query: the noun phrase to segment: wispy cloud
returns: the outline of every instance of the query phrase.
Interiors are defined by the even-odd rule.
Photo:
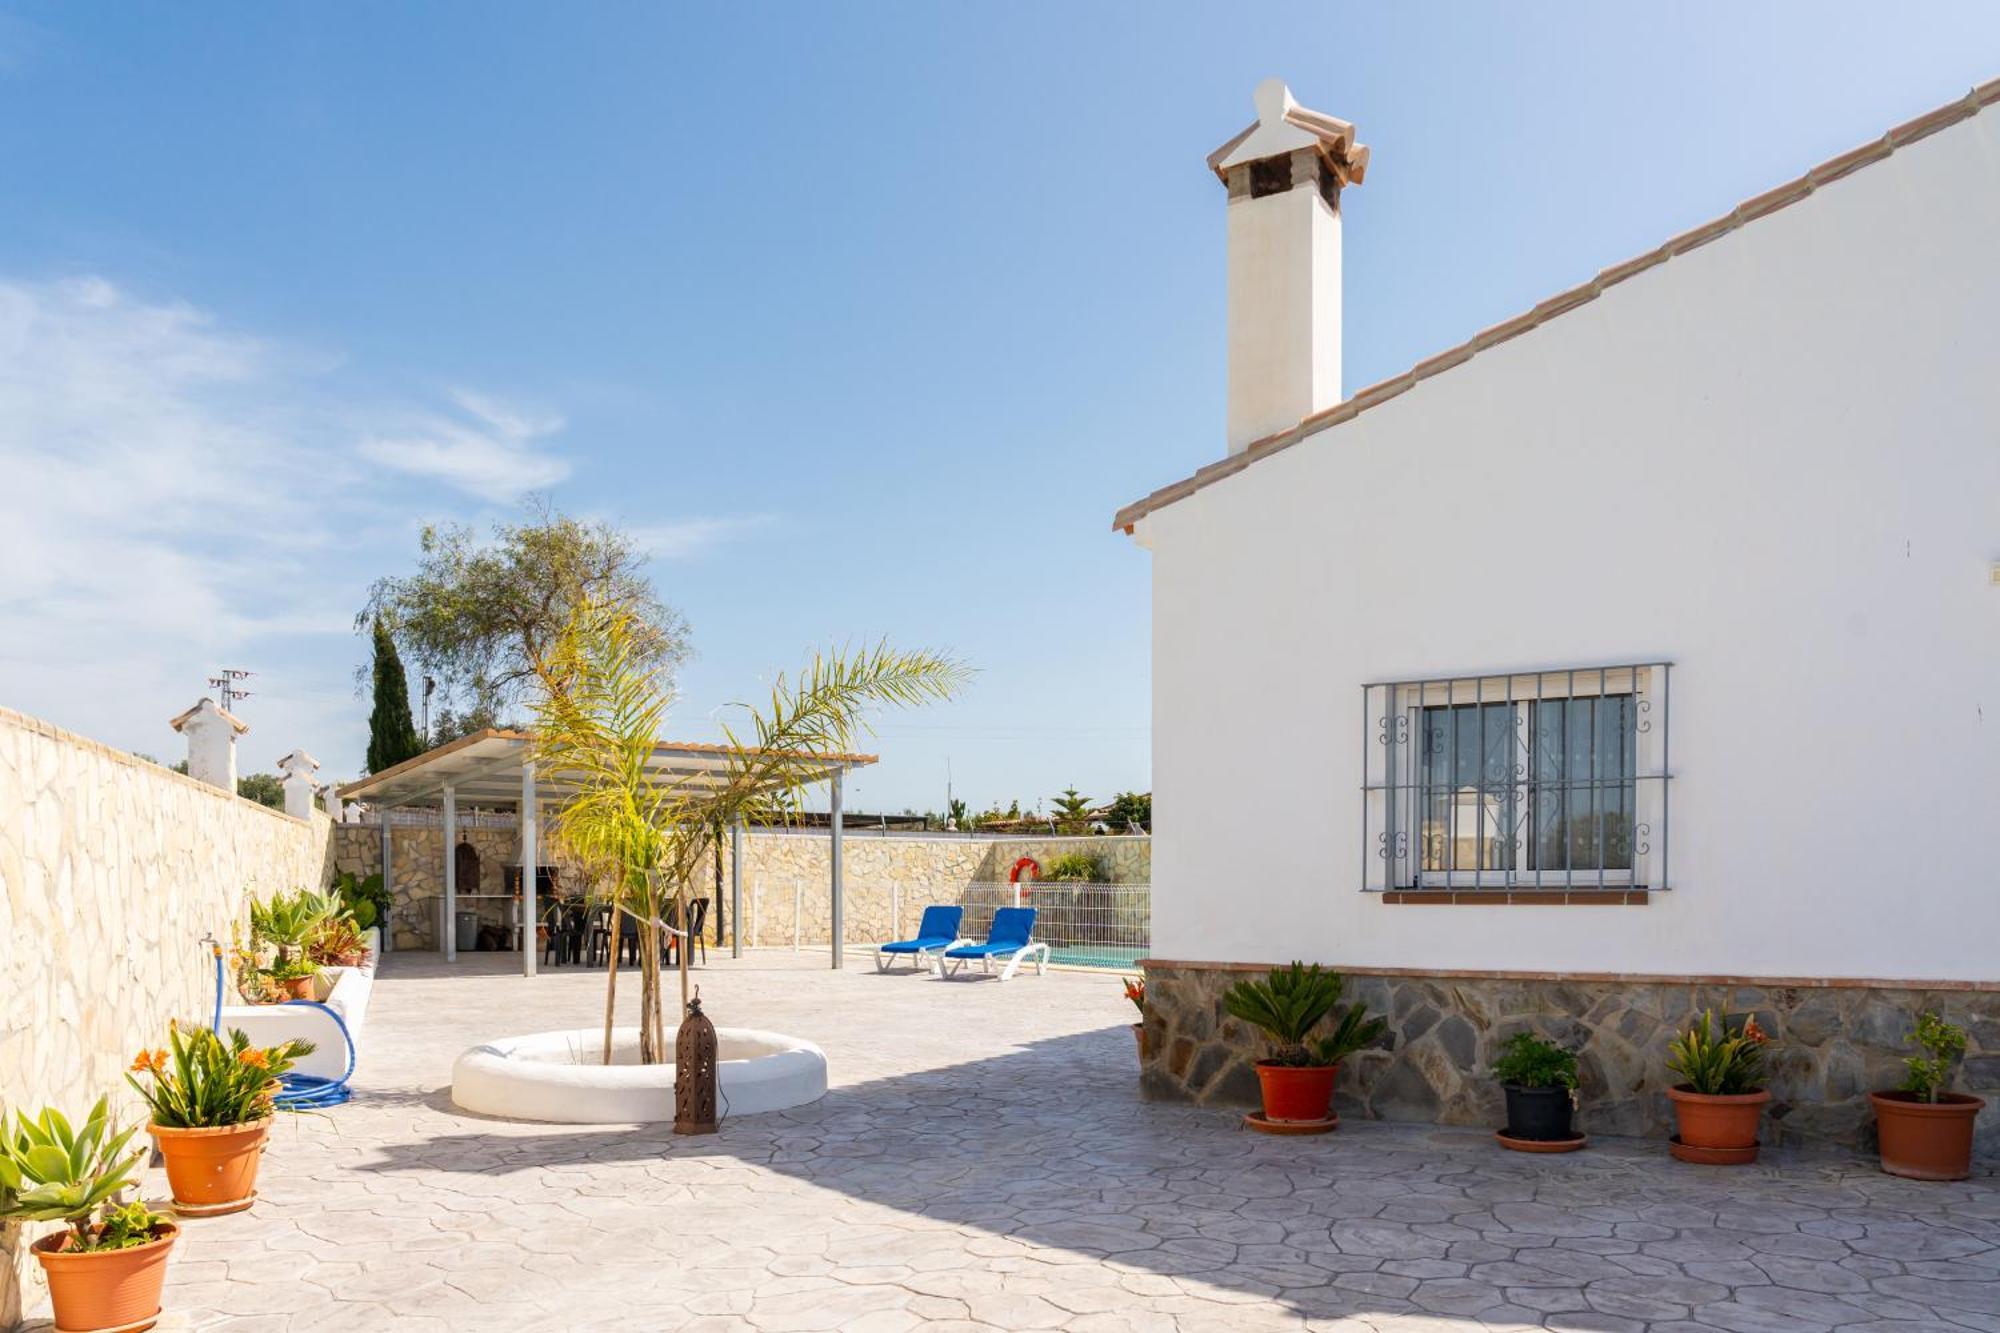
[[[191,702],[215,667],[235,664],[261,670],[249,715],[263,745],[307,743],[338,755],[361,714],[350,695],[352,615],[370,578],[408,555],[410,527],[440,508],[435,490],[409,486],[405,474],[438,479],[481,501],[504,501],[567,476],[569,465],[545,452],[561,418],[517,408],[471,390],[439,395],[441,405],[361,404],[329,383],[333,359],[242,332],[187,302],[142,298],[100,278],[24,282],[0,276],[0,643],[0,701],[120,744],[171,756],[178,744],[163,722]]]
[[[772,515],[759,514],[737,517],[696,517],[673,521],[625,526],[638,548],[657,560],[672,561],[692,558],[721,543],[768,525],[772,520]]]
[[[564,420],[555,414],[533,414],[488,396],[459,388],[450,395],[464,416],[452,417],[437,413],[425,414],[395,433],[371,436],[359,446],[363,458],[400,472],[441,481],[479,499],[505,503],[567,478],[571,464],[542,450],[541,442],[563,429]]]

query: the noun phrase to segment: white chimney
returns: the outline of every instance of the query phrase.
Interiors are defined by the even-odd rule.
[[[184,736],[188,745],[188,776],[234,795],[237,783],[236,738],[248,730],[247,725],[223,710],[210,698],[203,697],[196,705],[170,721],[170,725]]]
[[[1207,163],[1228,188],[1228,453],[1235,455],[1259,440],[1341,401],[1341,189],[1363,180],[1369,155],[1349,123],[1298,106],[1283,81],[1271,77],[1255,89],[1258,121],[1210,155]]]
[[[321,765],[309,753],[299,747],[276,762],[283,776],[282,786],[284,794],[286,813],[300,819],[310,819],[316,790],[314,776]]]

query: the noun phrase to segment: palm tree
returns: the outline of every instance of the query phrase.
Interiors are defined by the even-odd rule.
[[[796,815],[804,789],[821,781],[867,731],[870,711],[887,706],[912,706],[951,698],[970,676],[967,667],[938,653],[897,651],[884,642],[856,651],[815,652],[796,676],[778,675],[763,706],[735,705],[747,715],[739,730],[725,725],[726,756],[722,770],[700,781],[674,780],[649,768],[674,694],[645,653],[641,622],[619,607],[585,600],[535,665],[537,730],[534,758],[538,768],[575,786],[575,795],[553,821],[550,836],[601,884],[616,914],[633,917],[640,933],[640,1062],[668,1060],[661,995],[660,932],[687,921],[688,887],[717,847],[721,832],[736,822],[783,822]],[[613,947],[607,982],[605,1060],[610,1061],[617,950]],[[682,1014],[688,1002],[687,949],[679,949]]]

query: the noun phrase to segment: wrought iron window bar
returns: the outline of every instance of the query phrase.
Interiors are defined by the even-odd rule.
[[[1374,682],[1363,686],[1362,891],[1369,892],[1663,891],[1671,887],[1669,854],[1671,662],[1650,662],[1510,671]]]

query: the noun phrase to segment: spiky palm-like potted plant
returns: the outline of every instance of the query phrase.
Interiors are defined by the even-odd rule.
[[[1919,1014],[1911,1041],[1926,1053],[1905,1058],[1907,1073],[1900,1089],[1870,1093],[1876,1113],[1881,1167],[1887,1173],[1920,1180],[1959,1180],[1970,1175],[1975,1119],[1986,1102],[1975,1095],[1950,1091],[1953,1069],[1967,1048],[1967,1032],[1932,1010]]]
[[[1582,1146],[1583,1138],[1573,1132],[1572,1120],[1578,1077],[1578,1059],[1576,1053],[1532,1032],[1521,1031],[1508,1038],[1492,1067],[1493,1076],[1502,1084],[1507,1110],[1507,1127],[1498,1134],[1501,1144],[1514,1150],[1543,1152],[1566,1151]]]
[[[1351,1054],[1379,1040],[1388,1027],[1384,1018],[1370,1017],[1361,1004],[1339,1005],[1344,982],[1340,974],[1295,961],[1289,968],[1275,969],[1264,978],[1248,978],[1235,984],[1222,997],[1227,1013],[1262,1030],[1272,1047],[1270,1055],[1256,1063],[1263,1108],[1262,1118],[1251,1118],[1252,1127],[1280,1132],[1326,1131],[1338,1123],[1331,1113],[1331,1098],[1340,1063]],[[1331,1031],[1314,1036],[1323,1021],[1336,1015]]]
[[[126,1152],[137,1127],[117,1128],[111,1120],[108,1099],[102,1097],[76,1127],[55,1108],[45,1108],[37,1115],[0,1115],[0,1221],[61,1221],[66,1227],[36,1240],[31,1248],[47,1277],[56,1325],[61,1330],[145,1328],[159,1314],[168,1255],[179,1232],[175,1224],[137,1202],[118,1205],[116,1197],[136,1182],[144,1152]]]
[[[1669,1147],[1676,1159],[1700,1164],[1731,1165],[1754,1162],[1758,1151],[1758,1129],[1763,1109],[1770,1100],[1770,1092],[1761,1086],[1763,1048],[1768,1038],[1752,1016],[1733,1029],[1725,1020],[1718,1025],[1712,1011],[1704,1011],[1701,1020],[1670,1042],[1668,1068],[1683,1080],[1667,1090],[1675,1109],[1679,1131]]]

